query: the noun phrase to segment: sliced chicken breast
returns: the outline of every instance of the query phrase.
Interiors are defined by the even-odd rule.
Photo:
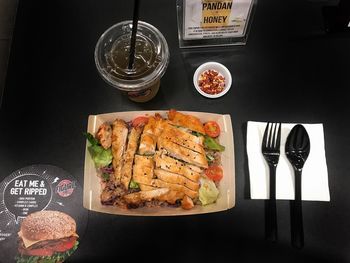
[[[158,189],[157,187],[149,186],[150,185],[140,184],[139,182],[139,186],[142,192],[143,191],[148,191]]]
[[[178,112],[175,110],[170,110],[168,113],[168,117],[170,121],[176,125],[185,127],[190,129],[190,130],[198,132],[202,134],[206,134],[205,133],[203,126],[203,125],[200,120],[196,117],[191,115],[185,114]]]
[[[199,153],[205,155],[205,151],[202,145],[197,143],[195,139],[199,138],[195,136],[180,130],[170,125],[168,125],[163,131],[160,138],[167,139],[179,145]]]
[[[200,177],[200,172],[194,171],[191,167],[191,166],[169,156],[168,156],[161,151],[157,151],[155,157],[155,167],[158,168],[174,173],[182,175],[191,180],[197,183]],[[199,169],[198,167],[199,171],[201,171],[200,167]],[[197,166],[193,166],[196,167],[197,169]]]
[[[182,200],[184,198],[185,194],[182,192],[171,190],[167,193],[168,194],[163,195],[158,198],[159,201],[165,201],[169,203],[170,204],[175,204],[178,200]]]
[[[129,189],[129,184],[132,177],[132,170],[134,158],[138,146],[138,142],[142,131],[142,127],[135,127],[137,128],[132,128],[129,134],[127,148],[124,155],[124,163],[121,172],[121,183],[124,185],[125,189]]]
[[[169,189],[167,188],[159,188],[154,190],[148,191],[142,191],[129,194],[128,194],[123,197],[124,199],[128,204],[139,205],[144,202],[147,201],[157,200],[163,195],[167,194],[169,191]]]
[[[106,149],[110,148],[112,144],[112,129],[111,125],[107,124],[108,123],[103,123],[99,128],[96,134],[96,138],[97,138],[103,148]]]
[[[189,164],[185,165],[192,171],[196,172],[200,174],[203,172],[203,169],[197,166]]]
[[[198,197],[198,192],[192,190],[182,185],[170,183],[157,179],[150,179],[143,176],[135,176],[135,174],[133,179],[138,183],[160,188],[168,188],[171,190],[178,191],[182,192],[192,198],[194,198]]]
[[[171,183],[182,185],[192,190],[197,191],[199,190],[199,183],[194,182],[181,175],[173,173],[160,169],[155,169],[154,172],[157,178],[161,180],[166,182]]]
[[[198,144],[202,146],[204,145],[204,136],[196,136],[187,131],[185,130],[187,129],[181,129],[183,128],[174,126],[174,124],[168,121],[164,124],[163,125],[163,131],[169,130],[171,132],[176,134],[176,136],[180,137],[186,140],[191,141]]]
[[[152,179],[154,176],[154,164],[153,157],[151,156],[147,156],[135,155],[135,157],[133,169],[133,179],[138,183],[140,183],[134,179],[138,177],[143,177],[148,179]]]
[[[208,163],[205,155],[193,151],[182,146],[176,144],[167,139],[159,138],[157,144],[158,142],[158,147],[161,151],[163,149],[167,151],[169,155],[173,157],[198,166],[203,168],[207,168],[208,167]]]
[[[112,162],[114,170],[114,180],[116,184],[120,183],[122,167],[124,162],[123,157],[126,146],[126,144],[128,132],[127,124],[122,120],[117,119],[113,122],[112,129],[112,148],[113,160]]]
[[[156,141],[157,141],[155,136],[151,134],[145,133],[144,132],[141,136],[141,138],[138,153],[142,155],[152,155],[155,153],[156,147]]]

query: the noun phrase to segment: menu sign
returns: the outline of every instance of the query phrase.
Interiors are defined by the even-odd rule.
[[[79,237],[85,229],[87,222],[87,212],[82,206],[82,189],[76,179],[60,168],[49,165],[32,165],[16,171],[7,177],[0,185],[0,253],[5,256],[1,259],[5,262],[62,262],[78,248],[79,241]]]
[[[180,47],[203,46],[233,44],[239,42],[242,44],[247,33],[251,15],[255,0],[178,0],[178,19],[179,27]]]

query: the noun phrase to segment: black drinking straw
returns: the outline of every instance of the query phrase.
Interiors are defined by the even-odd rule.
[[[139,17],[139,0],[135,0],[134,2],[133,19],[133,23],[131,39],[130,45],[129,62],[128,68],[130,71],[133,67],[135,53],[136,37],[138,23]]]

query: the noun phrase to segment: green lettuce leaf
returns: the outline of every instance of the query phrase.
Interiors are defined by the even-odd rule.
[[[225,150],[225,147],[224,146],[219,144],[216,140],[208,136],[205,136],[204,143],[206,148],[210,149],[211,150],[219,151],[221,152]]]
[[[110,147],[109,149],[105,149],[101,146],[96,145],[92,145],[88,147],[90,154],[93,160],[96,167],[98,168],[105,167],[112,163],[113,156]]]
[[[91,145],[98,145],[99,143],[97,139],[90,133],[88,133],[84,132],[83,134],[89,142]]]
[[[89,147],[88,145],[88,150],[94,162],[96,168],[99,168],[107,166],[112,163],[113,156],[112,153],[111,148],[107,149],[105,149],[101,146],[96,138],[90,133],[84,133],[84,135],[87,139],[91,145]]]
[[[199,200],[201,201],[202,205],[206,205],[214,203],[217,199],[219,195],[219,191],[216,186],[214,182],[212,180],[205,178],[201,178],[200,180],[201,186],[199,190]]]

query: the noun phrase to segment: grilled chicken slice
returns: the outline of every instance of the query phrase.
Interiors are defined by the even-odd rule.
[[[112,162],[114,170],[114,180],[116,184],[120,183],[121,177],[121,173],[124,160],[123,159],[124,152],[126,147],[126,143],[128,134],[128,128],[126,123],[122,120],[117,119],[113,122],[112,135],[112,148],[113,160]]]
[[[184,197],[181,202],[181,207],[186,210],[189,210],[193,208],[194,206],[193,200],[189,197],[188,196],[184,196]]]
[[[194,198],[198,197],[198,192],[192,190],[182,185],[170,183],[157,179],[150,179],[144,176],[135,176],[134,174],[133,180],[139,184],[143,184],[155,187],[162,188],[168,188],[171,190],[182,192],[190,197],[194,199]]]
[[[138,205],[139,205],[146,201],[158,200],[161,196],[166,194],[170,191],[169,190],[168,188],[159,188],[154,190],[148,191],[142,191],[129,194],[128,194],[123,197],[127,204]]]
[[[170,204],[175,204],[177,200],[182,200],[184,198],[185,194],[182,192],[171,190],[167,193],[168,194],[163,195],[158,198],[159,201],[165,201],[169,203]]]
[[[160,135],[166,122],[160,116],[156,117],[150,116],[148,122],[145,126],[141,138],[141,139],[138,153],[142,155],[153,155],[155,152],[156,148],[156,144],[158,136]]]
[[[141,137],[138,153],[142,155],[152,155],[155,153],[156,145],[156,138],[154,135],[146,133],[143,133]]]
[[[205,155],[193,151],[182,146],[176,144],[167,139],[159,138],[157,144],[158,142],[158,148],[162,150],[163,149],[167,151],[169,155],[173,157],[198,166],[203,168],[207,168],[208,167],[208,163]]]
[[[197,117],[190,115],[185,114],[178,112],[175,110],[171,109],[168,113],[168,118],[172,123],[176,125],[185,127],[193,131],[200,132],[198,133],[205,134],[204,127],[203,129],[203,125],[201,122]]]
[[[165,129],[168,126],[172,127],[170,128],[174,128],[178,131],[181,132],[181,136],[187,136],[189,139],[190,140],[198,144],[203,146],[204,144],[204,136],[197,136],[191,133],[193,132],[188,129],[183,127],[177,126],[173,124],[170,122],[168,122],[166,126],[165,124]]]
[[[152,115],[150,118],[149,116],[148,122],[145,126],[141,137],[139,149],[138,153],[142,155],[152,155],[155,153],[156,145],[156,137],[155,133],[157,121],[156,120]]]
[[[97,138],[103,148],[106,149],[110,148],[112,144],[112,129],[111,125],[107,124],[108,123],[103,123],[99,128],[96,134],[96,138]]]
[[[151,116],[148,119],[148,121],[144,128],[144,133],[146,133],[154,135],[156,134],[157,121],[155,117]]]
[[[151,156],[147,156],[135,155],[135,157],[133,169],[133,176],[134,180],[136,177],[143,177],[148,179],[152,179],[154,176],[154,164],[153,157]]]
[[[199,173],[199,174],[203,172],[203,169],[197,166],[189,164],[185,165],[192,171]]]
[[[135,154],[138,146],[138,142],[142,131],[142,127],[135,127],[137,128],[132,128],[130,134],[129,132],[127,148],[124,155],[124,163],[121,172],[121,182],[124,186],[126,190],[129,188],[129,184],[132,177],[132,168]]]
[[[139,186],[142,192],[143,191],[148,191],[158,189],[158,188],[151,186],[143,184],[139,184]]]
[[[182,185],[192,190],[197,191],[199,190],[199,183],[196,183],[184,177],[184,176],[173,173],[160,169],[155,169],[154,172],[158,179],[159,179],[166,182]]]
[[[196,166],[191,166],[164,154],[164,152],[158,151],[157,150],[155,157],[155,164],[156,168],[158,168],[174,173],[182,175],[191,180],[197,183],[200,177],[201,169]],[[194,169],[192,168],[195,167]]]
[[[171,141],[186,148],[190,149],[201,154],[205,155],[205,151],[202,145],[197,143],[196,141],[199,141],[197,137],[174,127],[170,125],[167,125],[163,131],[161,135],[161,138],[170,140]]]

